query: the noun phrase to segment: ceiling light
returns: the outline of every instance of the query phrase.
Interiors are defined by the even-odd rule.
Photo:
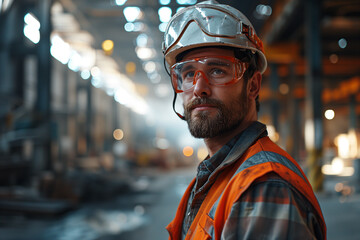
[[[103,86],[103,82],[102,82],[100,77],[93,77],[91,80],[91,84],[96,88],[101,88],[99,87]]]
[[[156,95],[161,98],[166,97],[170,95],[171,91],[169,84],[160,84],[156,86],[155,91]]]
[[[115,140],[122,140],[124,136],[124,133],[122,129],[115,129],[113,132],[113,136]]]
[[[159,3],[162,5],[167,5],[172,1],[170,0],[159,0]]]
[[[70,58],[68,64],[69,69],[75,72],[79,71],[81,66],[82,61],[82,57],[75,51],[72,51],[72,55],[71,53]]]
[[[84,80],[88,80],[86,79],[90,78],[91,75],[89,70],[85,70],[81,71],[80,77],[81,76]]]
[[[165,22],[169,22],[169,21],[171,18],[172,12],[171,8],[167,7],[161,7],[160,9],[159,7],[158,13],[160,21],[164,23]]]
[[[279,88],[279,92],[284,95],[285,95],[289,93],[289,88],[288,84],[284,83],[280,84]]]
[[[64,10],[61,4],[62,3],[56,2],[52,5],[51,10],[52,17],[53,16],[57,15],[58,16],[63,13]]]
[[[335,137],[334,142],[335,140],[335,144],[338,148],[338,156],[344,158],[349,158],[350,148],[350,144],[351,144],[349,140],[348,134],[342,133]]]
[[[167,25],[167,23],[165,22],[159,24],[159,29],[161,32],[165,32]]]
[[[145,29],[145,25],[143,23],[139,22],[135,22],[134,25],[134,30],[132,31],[137,32],[139,32],[144,30]]]
[[[128,105],[130,101],[128,100],[130,100],[130,96],[128,92],[124,89],[120,88],[118,89],[117,89],[114,95],[114,99],[121,104],[126,105]]]
[[[31,41],[36,44],[39,43],[40,39],[40,34],[39,30],[37,30],[33,28],[29,25],[25,25],[23,31],[25,36]]]
[[[105,52],[109,52],[113,50],[114,46],[114,42],[111,40],[106,40],[102,42],[102,47]]]
[[[160,149],[165,149],[169,148],[170,145],[167,139],[163,138],[157,138],[156,141],[156,147],[158,147]]]
[[[136,32],[143,31],[145,27],[146,26],[142,23],[138,22],[134,23],[127,23],[124,25],[124,29],[128,32]]]
[[[208,155],[208,151],[207,151],[206,147],[200,147],[197,152],[197,156],[199,161],[203,161]]]
[[[138,47],[145,47],[147,45],[148,41],[148,35],[144,33],[143,33],[139,35],[138,36],[136,39],[136,43]]]
[[[346,48],[347,44],[347,40],[344,38],[340,38],[342,39],[339,39],[338,43],[339,47],[343,49]]]
[[[329,109],[325,111],[324,115],[326,119],[331,120],[335,117],[335,113],[334,110],[330,109]]]
[[[124,5],[127,1],[128,0],[115,0],[115,4],[119,6],[120,6]]]
[[[177,12],[178,12],[186,7],[178,7],[176,11]]]
[[[177,0],[176,2],[181,5],[192,5],[196,4],[197,0]]]
[[[253,13],[254,17],[260,20],[264,20],[268,18],[272,13],[272,9],[271,6],[262,4],[260,4],[256,6],[256,8]]]
[[[150,72],[152,73],[147,73],[147,75],[151,82],[155,84],[159,83],[161,81],[161,77],[160,74],[159,74],[156,72]]]
[[[109,73],[102,74],[103,79],[104,83],[103,85],[104,89],[109,90],[111,89],[113,91],[119,87],[120,85],[118,74],[114,72],[107,72]]]
[[[142,99],[138,99],[138,101],[135,101],[135,103],[131,108],[133,111],[139,114],[143,115],[147,114],[149,110],[148,106],[144,100]]]
[[[63,64],[67,64],[70,58],[71,53],[71,49],[69,44],[64,41],[63,40],[60,36],[56,35],[54,35],[51,37],[51,41],[52,45],[50,49],[50,52],[52,56]]]
[[[95,66],[91,68],[91,75],[95,77],[96,78],[100,76],[101,72],[100,68],[96,66]]]
[[[36,17],[31,13],[27,13],[24,17],[24,22],[28,25],[30,25],[35,29],[39,30],[40,28],[40,23]]]
[[[36,44],[40,41],[40,23],[35,16],[30,13],[27,13],[24,17],[25,26],[24,27],[23,31],[25,36],[31,41]]]
[[[145,60],[153,58],[156,54],[156,51],[155,50],[151,48],[141,47],[137,47],[135,50],[137,55],[140,59]]]
[[[334,64],[336,64],[338,62],[339,58],[337,54],[331,54],[329,57],[330,62]]]
[[[155,62],[151,61],[147,61],[149,62],[144,63],[144,67],[143,65],[145,72],[150,73],[155,71],[156,70],[156,66]]]
[[[130,61],[131,62],[127,62],[125,66],[126,73],[129,75],[134,75],[136,72],[136,64],[134,62]]]
[[[106,90],[107,95],[113,97],[114,95],[114,89],[110,89],[112,88]]]
[[[139,18],[141,14],[141,11],[139,7],[125,7],[123,11],[125,17],[128,22],[133,22]]]
[[[257,4],[256,11],[258,15],[259,13],[259,15],[268,17],[269,16],[272,14],[272,8],[268,5],[259,4],[258,6]]]
[[[183,148],[183,152],[184,156],[188,157],[192,156],[194,151],[192,147],[188,146],[187,146]]]
[[[125,31],[129,32],[133,32],[135,28],[135,27],[133,23],[126,23],[124,26]]]

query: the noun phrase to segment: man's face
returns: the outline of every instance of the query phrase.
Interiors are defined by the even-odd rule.
[[[248,112],[249,107],[248,104],[247,88],[242,79],[234,84],[225,86],[217,86],[209,85],[203,76],[199,76],[192,91],[182,93],[184,108],[184,114],[190,131],[193,136],[197,138],[212,138],[229,132],[233,130],[241,124]],[[214,56],[229,56],[234,57],[234,52],[228,49],[210,48],[202,48],[190,52],[184,56],[183,60],[189,60],[200,57],[205,57],[209,55]]]

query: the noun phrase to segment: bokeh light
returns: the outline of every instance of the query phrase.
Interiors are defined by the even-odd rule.
[[[119,129],[115,129],[117,130],[114,130],[113,135],[114,139],[120,141],[118,140],[122,140],[124,136],[124,134],[123,130]]]
[[[192,147],[188,146],[187,146],[183,148],[183,152],[184,156],[190,157],[191,156],[192,156],[194,151]]]

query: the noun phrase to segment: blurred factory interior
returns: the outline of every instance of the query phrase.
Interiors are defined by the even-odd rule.
[[[155,168],[165,171],[194,166],[208,155],[202,141],[191,137],[184,122],[177,118],[171,108],[173,93],[169,79],[165,71],[161,46],[164,29],[171,16],[183,7],[195,4],[195,0],[0,0],[0,213],[58,215],[75,208],[85,202],[108,199],[142,185],[139,172],[144,169]],[[259,121],[267,124],[271,138],[290,153],[305,170],[315,190],[322,193],[328,181],[336,177],[360,183],[360,0],[218,0],[240,10],[249,18],[264,44],[269,65],[264,75],[260,97]],[[342,194],[355,194],[356,186],[345,191],[344,185],[337,185],[334,190]]]

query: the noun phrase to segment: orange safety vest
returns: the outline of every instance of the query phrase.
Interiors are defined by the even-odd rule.
[[[185,240],[198,240],[211,239],[209,232],[210,228],[214,227],[214,231],[215,239],[220,239],[223,228],[233,205],[255,180],[260,178],[266,174],[272,172],[277,174],[283,179],[287,181],[309,200],[313,206],[321,220],[321,224],[323,232],[324,239],[326,239],[326,227],[322,212],[308,180],[295,172],[299,172],[305,176],[301,169],[294,159],[287,153],[270,140],[267,136],[259,139],[233,164],[224,169],[217,178],[204,200],[196,216],[189,229]],[[193,179],[183,196],[180,202],[175,218],[166,228],[170,234],[169,239],[174,240],[181,239],[182,225],[191,191],[195,183],[195,179]],[[293,170],[289,167],[279,162],[268,161],[260,164],[252,164],[239,172],[238,170],[242,163],[243,163],[252,156],[262,151],[266,151],[278,153],[288,159],[298,170]],[[209,217],[209,213],[216,201],[218,204],[215,213],[214,219]]]

